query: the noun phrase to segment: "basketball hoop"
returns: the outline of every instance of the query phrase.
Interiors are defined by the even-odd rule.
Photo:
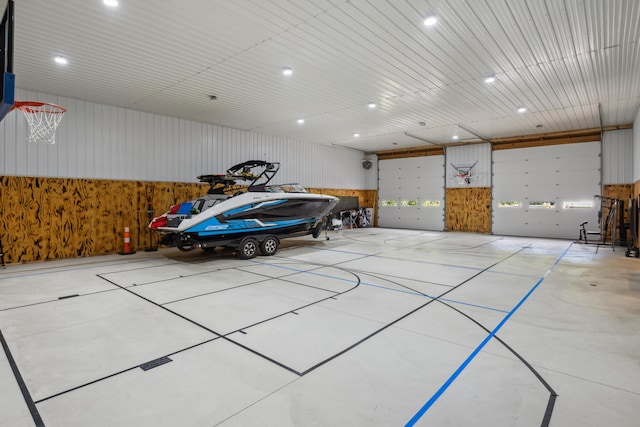
[[[58,126],[61,121],[64,114],[66,112],[66,108],[54,104],[42,102],[20,101],[15,101],[13,108],[22,111],[28,123],[29,129],[28,142],[40,143],[55,144],[55,134]]]
[[[458,164],[451,163],[454,172],[450,177],[454,178],[459,186],[466,185],[470,185],[472,181],[479,177],[475,174],[473,172],[474,167],[479,163],[477,161],[473,163],[468,162],[466,163],[456,163]]]
[[[459,185],[464,185],[462,184],[470,185],[472,177],[467,174],[460,173],[455,175],[454,176]]]

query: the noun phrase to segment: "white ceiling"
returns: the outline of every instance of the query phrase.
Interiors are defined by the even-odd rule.
[[[118,8],[107,8],[100,0],[16,0],[14,59],[17,87],[314,143],[342,145],[367,152],[427,145],[406,133],[440,144],[449,143],[455,133],[462,139],[477,138],[464,128],[486,139],[600,127],[599,103],[604,126],[632,124],[640,104],[640,0],[120,0]],[[422,25],[425,15],[436,13],[439,20],[433,28]],[[55,54],[65,55],[69,62],[65,67],[52,62]],[[293,68],[293,75],[285,78],[280,71],[285,66]],[[494,84],[485,84],[484,76],[496,74]],[[525,105],[529,111],[521,115],[515,109]],[[371,100],[379,105],[373,110],[366,106]],[[305,124],[297,124],[297,117],[305,117]],[[0,0],[2,10],[8,0]]]

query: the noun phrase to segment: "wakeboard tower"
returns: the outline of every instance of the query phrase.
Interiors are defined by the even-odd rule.
[[[148,227],[160,235],[160,244],[188,251],[198,248],[232,247],[237,249],[238,257],[249,260],[260,253],[268,256],[276,253],[281,239],[311,234],[317,238],[323,229],[325,216],[338,204],[338,197],[309,193],[299,184],[268,185],[280,168],[280,163],[252,160],[231,167],[225,174],[215,174],[198,176],[199,181],[209,183],[210,187],[207,194],[197,199],[171,206],[167,212],[151,221]],[[242,182],[250,182],[243,186]]]

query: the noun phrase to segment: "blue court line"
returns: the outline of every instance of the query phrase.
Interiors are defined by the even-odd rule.
[[[406,424],[405,427],[412,427],[421,418],[449,387],[462,372],[485,346],[489,342],[511,317],[517,311],[544,280],[547,276],[558,264],[572,246],[572,242],[567,249],[566,249],[549,269],[517,304],[476,348],[448,379],[437,391],[417,412]]]
[[[430,298],[434,300],[438,300],[456,304],[464,305],[498,312],[507,313],[507,311],[501,309],[469,303],[461,301],[443,298],[413,291],[392,288],[374,284],[363,282],[361,280],[360,284],[366,286],[373,287],[400,293],[417,296]],[[310,271],[302,270],[290,267],[256,261],[252,260],[253,263],[275,267],[301,273],[309,274],[330,279],[344,281],[350,283],[358,284],[356,280],[342,278],[325,274]],[[323,268],[331,267],[333,266],[320,266]]]
[[[505,313],[509,313],[505,310],[465,302],[457,300],[453,300],[418,292],[392,288],[363,282],[360,283],[363,285],[378,288],[395,292],[405,293],[406,294],[425,297],[430,298],[436,300],[443,301],[463,305],[494,311]]]

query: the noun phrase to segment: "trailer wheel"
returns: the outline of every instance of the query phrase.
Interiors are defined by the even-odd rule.
[[[260,248],[262,256],[270,256],[274,255],[277,251],[279,244],[279,240],[274,236],[269,236],[263,240],[260,244]]]
[[[254,258],[257,254],[258,248],[258,243],[256,239],[248,237],[244,239],[240,244],[238,248],[238,256],[242,259],[250,259]]]

